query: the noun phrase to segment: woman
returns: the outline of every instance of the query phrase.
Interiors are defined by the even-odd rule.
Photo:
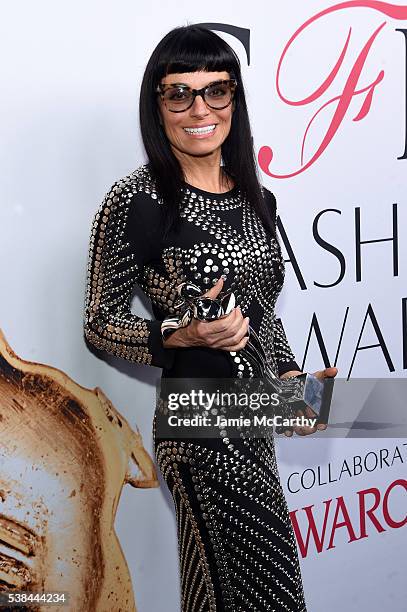
[[[132,361],[163,367],[163,377],[251,378],[255,373],[245,351],[249,323],[260,339],[270,367],[281,378],[300,373],[280,320],[274,315],[274,305],[283,283],[283,260],[275,233],[276,209],[274,196],[258,182],[247,109],[239,63],[234,51],[216,34],[196,25],[171,30],[157,46],[147,65],[142,84],[140,102],[141,131],[149,162],[113,185],[96,216],[91,237],[85,319],[85,335],[94,346]],[[155,457],[174,499],[178,526],[182,603],[182,612],[272,610],[298,612],[306,610],[295,541],[277,470],[272,436],[258,439],[160,439],[155,435]],[[182,317],[178,289],[185,281],[196,284],[208,297],[217,298],[232,290],[238,305],[228,314],[211,322],[194,319],[163,338],[164,321]],[[155,320],[144,319],[130,312],[130,297],[136,282],[151,299]],[[320,377],[336,375],[333,368],[317,373]],[[312,433],[315,429],[297,429],[300,434]]]

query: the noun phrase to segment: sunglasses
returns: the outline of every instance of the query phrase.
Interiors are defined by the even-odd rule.
[[[237,82],[234,78],[227,80],[221,80],[210,83],[206,86],[200,89],[193,89],[186,85],[182,84],[159,84],[156,91],[160,96],[167,109],[171,112],[183,112],[191,108],[197,96],[201,96],[208,107],[215,110],[221,110],[229,106],[233,100]]]

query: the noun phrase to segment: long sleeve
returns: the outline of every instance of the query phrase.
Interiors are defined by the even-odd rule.
[[[143,266],[154,257],[161,243],[159,231],[160,209],[161,204],[148,193],[137,190],[128,178],[117,182],[106,195],[95,216],[90,239],[84,319],[84,331],[86,339],[97,348],[127,360],[164,368],[170,367],[174,358],[174,349],[167,349],[163,347],[161,335],[161,321],[145,319],[131,312],[130,303],[135,284],[139,284],[143,271]]]
[[[300,371],[300,368],[291,349],[286,336],[282,321],[274,315],[272,321],[274,344],[274,350],[279,376],[289,371],[294,370]],[[277,212],[277,208],[275,196],[267,189],[263,187],[266,203],[271,215],[274,229],[276,230]],[[282,266],[283,268],[283,264],[281,250],[279,248]],[[276,233],[276,239],[278,242],[277,230]],[[284,277],[282,272],[282,283]]]
[[[289,371],[294,370],[300,371],[300,366],[295,362],[295,357],[288,342],[282,322],[280,318],[274,317],[273,322],[274,346],[279,376]]]

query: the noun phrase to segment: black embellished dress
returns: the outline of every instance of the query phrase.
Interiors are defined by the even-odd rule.
[[[85,308],[85,334],[88,341],[98,348],[131,361],[161,367],[165,378],[249,378],[255,375],[243,351],[233,353],[207,348],[164,349],[160,324],[165,317],[178,315],[176,286],[187,280],[207,291],[222,274],[225,280],[222,293],[233,289],[237,303],[259,337],[270,364],[276,374],[299,369],[286,338],[281,321],[274,314],[275,303],[283,283],[284,266],[278,240],[266,232],[256,213],[241,194],[238,186],[223,194],[210,193],[185,184],[183,190],[180,230],[163,238],[163,202],[158,196],[148,166],[143,166],[113,185],[95,216],[91,235]],[[278,473],[272,434],[259,438],[163,439],[156,436],[157,407],[154,422],[155,458],[174,500],[177,521],[182,612],[306,612],[296,543]],[[136,283],[150,299],[155,320],[144,319],[131,312],[131,299]],[[273,194],[263,187],[263,192],[275,222],[276,206]]]

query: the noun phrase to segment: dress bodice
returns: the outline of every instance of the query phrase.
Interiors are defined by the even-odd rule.
[[[281,321],[275,314],[275,304],[282,287],[284,276],[284,263],[277,237],[265,229],[255,210],[241,193],[238,186],[223,194],[209,193],[185,183],[180,204],[181,222],[177,231],[172,231],[164,238],[163,227],[165,204],[158,195],[149,168],[145,165],[115,183],[106,195],[94,219],[89,251],[87,291],[85,309],[85,334],[89,341],[99,348],[127,359],[168,369],[174,361],[176,349],[165,349],[162,344],[161,323],[165,317],[180,314],[176,305],[178,295],[176,288],[181,282],[191,281],[205,292],[223,275],[224,281],[221,297],[226,291],[232,290],[244,316],[249,316],[251,325],[258,335],[271,366],[279,374],[298,367],[286,338]],[[131,303],[133,290],[136,283],[150,299],[155,320],[148,320],[131,312]],[[237,376],[250,375],[250,363],[237,353],[234,357]],[[265,188],[261,188],[275,225],[276,211],[275,197]]]

